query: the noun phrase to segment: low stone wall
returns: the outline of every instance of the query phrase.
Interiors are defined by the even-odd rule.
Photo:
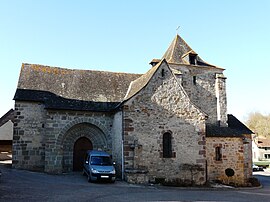
[[[133,169],[126,169],[125,172],[125,179],[128,183],[137,184],[145,184],[149,183],[149,179],[147,174],[148,172],[147,170]]]

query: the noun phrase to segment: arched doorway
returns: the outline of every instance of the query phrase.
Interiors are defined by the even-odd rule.
[[[84,154],[79,154],[81,153],[85,153],[86,150],[95,149],[95,150],[102,149],[100,150],[105,150],[108,148],[108,144],[106,136],[102,130],[98,127],[95,125],[88,123],[80,123],[73,126],[67,131],[65,133],[62,144],[63,146],[63,153],[62,166],[63,172],[70,172],[75,170],[79,170],[82,168],[76,168],[78,167],[74,165],[80,165],[76,159],[78,159],[81,157],[79,156],[84,157]],[[86,146],[80,146],[80,142],[82,142],[82,144],[88,144],[85,149],[83,149]],[[81,152],[79,151],[78,150],[82,149],[84,150]]]
[[[87,150],[92,150],[93,148],[92,142],[87,138],[85,137],[81,137],[75,142],[73,152],[73,171],[81,171],[83,169],[83,165],[84,157],[86,153]]]

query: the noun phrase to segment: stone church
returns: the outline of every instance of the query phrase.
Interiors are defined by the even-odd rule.
[[[174,182],[193,185],[202,185],[210,181],[214,181],[241,186],[246,186],[252,174],[251,149],[251,131],[233,115],[227,115],[226,78],[223,73],[224,69],[208,63],[201,58],[178,34],[173,40],[161,59],[154,59],[150,62],[151,68],[144,74],[139,74],[86,70],[78,70],[23,63],[22,65],[16,92],[14,97],[15,103],[15,114],[13,144],[13,167],[50,173],[61,173],[81,170],[85,151],[91,149],[97,149],[109,152],[115,162],[118,176],[132,183],[167,183]]]

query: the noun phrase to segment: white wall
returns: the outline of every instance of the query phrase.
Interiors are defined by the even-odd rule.
[[[0,127],[0,140],[12,140],[13,138],[13,125],[12,121],[9,120],[9,121],[5,123],[5,124]]]
[[[253,162],[254,162],[258,161],[261,156],[260,155],[259,149],[255,142],[254,141],[253,139],[252,144],[252,158]]]
[[[113,159],[116,163],[117,175],[118,173],[119,177],[122,169],[122,129],[122,111],[118,111],[114,116],[114,118],[112,128],[112,151]]]

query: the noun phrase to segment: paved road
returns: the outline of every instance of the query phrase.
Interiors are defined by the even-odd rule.
[[[270,173],[264,172],[259,172],[255,174],[265,186],[260,189],[232,189],[180,188],[131,185],[121,181],[117,181],[113,184],[107,183],[88,183],[86,178],[79,173],[75,173],[64,175],[50,175],[43,173],[39,173],[12,169],[2,165],[0,165],[3,175],[0,184],[0,201],[83,201],[99,202],[108,201],[112,202],[133,201],[216,201],[233,201],[237,202],[260,201],[270,201]]]

